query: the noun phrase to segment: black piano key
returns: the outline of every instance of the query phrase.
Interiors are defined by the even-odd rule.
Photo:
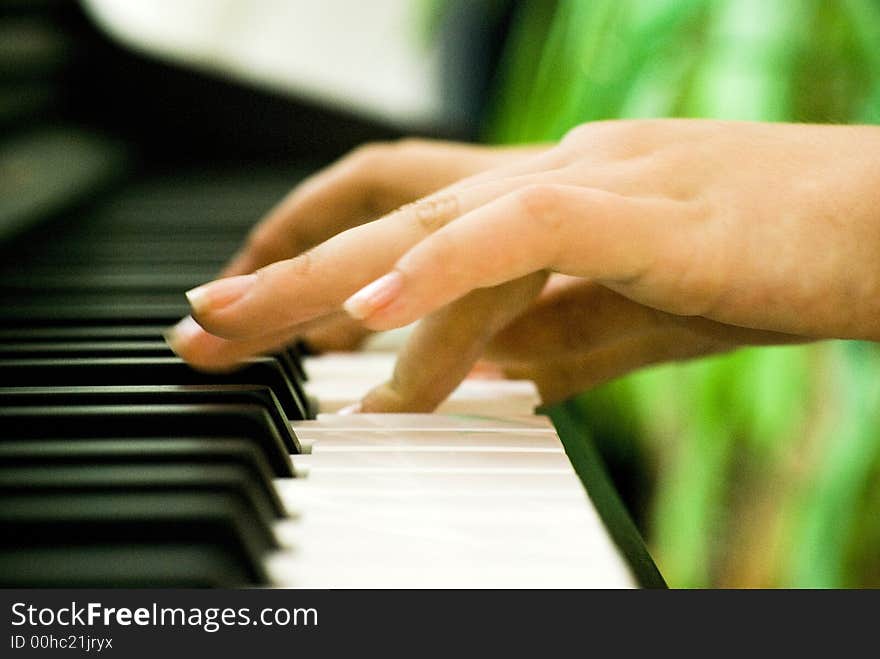
[[[0,464],[12,467],[33,467],[57,465],[72,465],[87,466],[113,464],[160,465],[170,463],[197,463],[203,465],[233,465],[246,471],[259,486],[277,517],[285,517],[288,513],[273,484],[273,474],[261,451],[250,440],[213,437],[191,438],[184,437],[163,439],[128,437],[76,441],[43,439],[36,441],[0,441]]]
[[[182,360],[176,357],[146,357],[142,358],[125,358],[0,360],[0,382],[5,386],[90,386],[117,385],[200,384],[256,384],[270,387],[278,399],[288,419],[305,419],[308,412],[304,401],[298,396],[293,384],[277,361],[270,357],[254,358],[241,368],[233,372],[210,374],[194,370]]]
[[[249,438],[259,445],[276,475],[283,477],[294,476],[289,453],[271,418],[263,407],[251,404],[235,404],[163,405],[95,406],[50,406],[0,407],[0,442],[10,440],[70,438],[84,440],[117,437],[148,437],[155,438],[188,436],[205,437]]]
[[[0,523],[6,538],[19,537],[18,544],[0,542],[0,585],[39,586],[240,586],[266,583],[261,560],[266,524],[245,492],[256,491],[275,516],[284,511],[272,482],[273,475],[290,475],[289,451],[298,448],[287,420],[312,413],[302,389],[305,374],[295,349],[269,359],[273,365],[257,374],[250,364],[240,372],[216,376],[154,366],[148,359],[174,359],[162,339],[163,330],[189,312],[182,291],[214,278],[260,215],[288,189],[294,177],[276,174],[233,184],[200,174],[183,180],[177,175],[133,186],[53,226],[50,240],[21,243],[0,265],[0,383],[0,433],[0,474],[28,489],[26,497],[9,488],[0,497]],[[112,360],[121,358],[141,361],[90,372],[82,384],[82,360]],[[126,473],[116,484],[104,482],[105,492],[87,490],[123,466]],[[191,483],[175,471],[188,464],[204,478]],[[155,491],[163,474],[170,489],[177,484],[197,491]],[[226,483],[213,468],[233,469],[238,475]],[[45,362],[21,370],[23,360]],[[49,473],[39,490],[36,474]],[[21,386],[30,377],[35,386]]]
[[[213,543],[211,537],[201,541],[191,540],[188,544],[156,541],[152,544],[119,542],[99,544],[66,545],[61,543],[17,548],[0,548],[0,587],[85,587],[90,588],[109,587],[160,588],[182,587],[189,588],[227,588],[253,584],[261,581],[248,564],[222,545]]]
[[[36,326],[25,323],[16,325],[0,326],[0,341],[7,343],[58,343],[115,341],[134,342],[159,340],[168,328],[166,324],[140,324],[93,325],[60,325]]]
[[[45,494],[110,493],[124,494],[131,492],[223,492],[234,496],[254,522],[254,538],[262,552],[278,547],[272,528],[274,509],[260,486],[247,471],[234,465],[210,465],[195,463],[171,463],[155,465],[117,463],[100,465],[47,465],[31,467],[0,467],[0,498],[13,497],[18,495],[41,496]]]
[[[166,272],[150,266],[134,269],[130,267],[109,272],[95,272],[90,263],[77,268],[53,268],[47,272],[30,269],[25,273],[0,271],[0,296],[30,295],[36,297],[45,295],[48,290],[53,294],[76,295],[87,295],[99,300],[107,299],[111,294],[126,293],[169,294],[178,298],[185,291],[212,278],[212,273],[203,269],[188,269],[176,268],[171,272]]]
[[[49,293],[23,299],[20,295],[0,296],[0,325],[12,325],[29,324],[40,326],[63,324],[103,324],[110,322],[133,324],[142,324],[146,322],[160,323],[169,325],[189,313],[189,307],[179,294],[162,293],[156,294],[109,294],[101,301],[90,295],[72,295]]]
[[[39,328],[0,329],[0,360],[11,359],[103,358],[120,357],[173,357],[174,353],[164,340],[156,339],[166,330],[164,326]],[[305,379],[303,367],[295,348],[291,346],[281,352],[267,357],[277,361],[281,369],[287,377],[297,400],[302,402],[303,414],[308,418],[313,418],[317,412],[317,402],[308,397],[302,384]],[[111,340],[120,337],[124,340]]]
[[[301,363],[292,350],[286,349],[278,353],[267,356],[276,361],[282,371],[287,377],[288,381],[296,399],[301,405],[301,410],[304,418],[314,418],[317,412],[317,403],[307,395],[303,383],[306,379],[303,375],[304,371]]]
[[[126,357],[175,357],[173,352],[164,340],[120,341],[86,341],[48,342],[50,341],[6,342],[0,337],[0,360],[7,359],[105,358]],[[276,360],[289,381],[297,400],[304,401],[305,413],[307,417],[314,416],[302,384],[304,377],[304,370],[294,348],[267,357]]]
[[[302,453],[302,447],[271,388],[257,385],[156,385],[152,386],[140,386],[0,387],[0,406],[8,407],[47,406],[131,406],[181,404],[245,404],[258,405],[266,411],[289,452]]]
[[[25,350],[24,344],[56,344],[50,349],[57,350],[74,350],[63,346],[73,343],[89,343],[97,350],[106,350],[108,353],[115,350],[138,352],[138,356],[150,356],[139,352],[140,350],[150,353],[155,349],[158,353],[159,344],[164,345],[163,335],[169,326],[162,324],[142,325],[117,325],[53,326],[35,327],[26,325],[18,327],[0,327],[0,341],[11,350]],[[308,380],[302,361],[304,356],[311,355],[311,351],[303,352],[302,342],[296,342],[286,347],[280,354],[284,356],[289,369],[296,374],[298,382]],[[165,355],[170,354],[170,349],[166,346]],[[112,356],[127,356],[122,353]],[[97,354],[91,354],[87,356],[102,356]],[[145,344],[140,346],[134,344]]]
[[[182,267],[199,266],[205,268],[210,267],[214,276],[240,245],[239,240],[224,240],[217,237],[199,243],[194,247],[193,243],[166,237],[155,237],[148,241],[123,237],[100,237],[90,236],[85,238],[63,239],[50,244],[40,243],[32,247],[26,247],[18,255],[17,261],[27,261],[28,268],[53,267],[84,264],[93,266],[96,272],[109,271],[117,272],[122,268],[147,265],[158,267]],[[7,266],[5,270],[11,270],[13,266]]]
[[[290,362],[292,367],[296,373],[298,381],[303,382],[307,381],[308,377],[303,365],[303,359],[305,355],[302,351],[302,347],[304,341],[299,340],[286,347],[283,353],[286,355]]]
[[[13,559],[24,551],[33,558],[46,548],[64,548],[64,557],[75,548],[128,547],[135,549],[173,544],[209,548],[238,565],[229,575],[218,574],[214,578],[227,586],[266,583],[259,526],[236,496],[226,492],[134,492],[98,492],[21,494],[4,497],[0,503],[0,525],[5,531],[0,537],[0,587],[19,583],[20,575],[13,570],[21,565]],[[101,552],[90,552],[84,557],[79,574],[66,574],[74,581],[55,585],[113,585],[120,583],[115,578],[106,583],[106,575],[118,572],[103,564]],[[160,563],[152,567],[155,571],[143,575],[148,584],[153,585],[167,581],[167,573],[174,571]],[[128,554],[136,560],[139,552],[133,551]],[[247,584],[234,582],[242,576]]]
[[[64,210],[74,207],[118,181],[130,167],[129,148],[118,142],[84,130],[57,127],[36,129],[4,138],[0,144],[0,171],[6,172],[0,181],[0,243],[27,229],[31,229]],[[76,166],[68,166],[75,161]]]
[[[0,336],[0,359],[43,359],[76,358],[133,357],[162,357],[175,356],[165,341],[155,340],[129,341],[122,340],[114,341],[83,341],[61,342],[40,341],[20,342],[5,342]]]

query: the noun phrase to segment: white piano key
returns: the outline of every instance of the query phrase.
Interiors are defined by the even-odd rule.
[[[325,355],[305,359],[305,368],[310,378],[305,383],[306,392],[318,400],[320,413],[334,412],[358,402],[375,386],[388,379],[393,370],[395,355],[385,353],[330,353]],[[466,379],[440,406],[437,411],[441,413],[475,413],[492,415],[519,414],[530,414],[540,403],[540,397],[534,384],[527,381],[507,380]]]
[[[519,380],[466,380],[438,407],[437,412],[445,414],[462,414],[480,412],[491,414],[525,414],[531,412],[540,405],[540,397],[533,383]],[[375,386],[384,380],[376,379],[362,382],[352,381],[340,382],[306,381],[305,386],[307,394],[319,400],[319,411],[323,413],[335,412],[357,403]]]
[[[527,588],[532,589],[557,588],[635,588],[631,575],[615,566],[594,567],[584,560],[547,566],[525,562],[511,563],[499,561],[459,563],[455,564],[441,563],[416,565],[386,564],[373,566],[332,564],[319,560],[313,561],[306,558],[293,559],[285,553],[269,555],[266,568],[277,588],[310,588],[314,589],[345,588],[365,589],[386,588],[409,589],[417,588],[462,589],[470,588],[483,589]]]
[[[507,543],[515,535],[514,547],[507,547],[508,552],[536,551],[569,552],[569,545],[556,543],[554,539],[586,539],[597,530],[589,525],[583,509],[585,502],[571,498],[567,501],[546,499],[534,506],[504,506],[497,500],[490,505],[479,499],[480,507],[462,507],[463,500],[455,503],[416,498],[415,503],[403,501],[383,501],[381,507],[374,505],[370,507],[349,500],[313,503],[306,512],[294,519],[279,522],[274,529],[280,542],[285,547],[313,547],[326,541],[340,548],[339,538],[350,534],[356,529],[367,528],[374,532],[381,528],[387,539],[394,537],[396,542],[404,542],[411,538],[442,536],[438,543],[478,544]],[[350,527],[352,531],[343,531],[342,526]]]
[[[361,349],[362,352],[398,352],[405,344],[414,329],[418,323],[412,323],[412,324],[396,329],[373,333],[366,338]]]
[[[538,398],[529,382],[529,394],[518,384],[476,380],[466,382],[459,390],[460,413],[417,415],[320,415],[317,420],[293,422],[293,430],[312,452],[292,457],[297,472],[307,477],[275,481],[281,499],[293,514],[274,528],[282,549],[267,558],[266,567],[276,586],[335,588],[392,587],[632,587],[636,584],[573,469],[549,419],[531,414]],[[310,392],[317,396],[322,410],[333,410],[356,401],[390,371],[394,358],[372,354],[355,374],[346,359],[328,359],[311,372]],[[485,402],[469,388],[473,381],[485,396]]]
[[[413,528],[427,524],[434,534],[467,522],[485,528],[511,526],[527,530],[550,525],[569,534],[590,518],[586,511],[589,502],[583,489],[570,488],[565,490],[544,491],[547,496],[541,497],[534,489],[511,496],[502,495],[496,486],[497,480],[490,477],[482,489],[455,489],[451,491],[405,490],[396,491],[391,489],[352,491],[315,487],[306,478],[298,491],[287,490],[283,495],[284,504],[297,511],[295,521],[278,523],[278,529],[286,535],[288,542],[303,528],[323,519],[355,526],[377,526],[378,522],[393,535],[410,534]],[[544,537],[532,535],[538,542],[545,542]]]
[[[364,451],[423,451],[455,449],[462,451],[512,451],[559,452],[563,450],[557,436],[547,420],[529,424],[520,420],[524,417],[501,419],[484,417],[477,419],[437,414],[407,415],[323,415],[316,421],[296,421],[291,424],[305,452],[348,451],[356,449]],[[408,417],[391,420],[395,417]]]
[[[327,502],[311,506],[299,521],[279,524],[278,533],[284,545],[293,547],[276,553],[269,561],[270,571],[282,585],[342,587],[400,586],[405,587],[480,587],[633,586],[632,576],[609,542],[599,519],[585,501],[547,501],[530,507],[498,509],[503,500],[495,498],[495,507],[440,504],[420,499],[409,504],[352,506],[347,502]]]
[[[401,487],[382,489],[355,486],[325,487],[303,478],[296,487],[280,488],[280,494],[286,506],[297,519],[311,510],[337,506],[349,509],[384,507],[430,509],[451,509],[470,512],[514,510],[519,511],[546,511],[561,510],[570,505],[578,509],[583,506],[586,493],[573,482],[570,487],[520,489],[512,492],[499,488],[496,482],[481,488],[429,489],[416,489]]]
[[[549,417],[533,414],[492,416],[487,414],[363,414],[341,415],[325,413],[318,415],[318,419],[293,421],[292,426],[298,433],[302,431],[315,432],[341,430],[386,430],[428,432],[456,430],[463,431],[505,432],[512,430],[519,432],[541,432],[555,434],[555,430]]]
[[[367,567],[389,564],[434,565],[442,563],[478,564],[481,560],[489,565],[493,562],[557,564],[563,562],[586,561],[597,554],[598,545],[594,541],[595,533],[586,528],[559,532],[559,526],[535,525],[529,527],[509,525],[490,525],[486,519],[472,524],[453,523],[443,519],[443,528],[413,526],[391,528],[384,524],[360,525],[349,519],[341,520],[318,519],[304,523],[300,535],[293,538],[293,547],[281,547],[292,557],[314,557],[313,563],[360,565]],[[530,532],[540,539],[527,537]],[[343,524],[351,529],[343,532]]]
[[[448,550],[462,545],[442,545],[434,551],[422,552],[414,546],[388,545],[384,551],[361,552],[357,540],[353,538],[348,553],[328,554],[321,548],[297,550],[279,550],[268,557],[267,570],[277,585],[283,587],[368,588],[386,587],[417,588],[558,588],[572,587],[605,588],[631,588],[636,585],[626,565],[607,560],[597,546],[578,546],[579,551],[566,555],[542,554],[512,554],[503,546],[470,547],[468,552],[454,553]]]
[[[305,471],[310,475],[331,472],[433,472],[441,471],[495,473],[519,473],[526,470],[532,471],[567,473],[572,469],[566,455],[561,451],[466,451],[435,449],[428,451],[323,451],[317,450],[310,454],[292,456],[293,466],[299,474]]]
[[[554,434],[529,432],[523,433],[514,431],[500,432],[479,432],[465,431],[459,432],[373,431],[334,431],[316,433],[297,431],[297,436],[305,448],[312,453],[345,452],[382,452],[455,450],[461,452],[517,451],[562,453],[563,449]]]
[[[531,424],[513,419],[501,419],[481,418],[474,421],[467,418],[435,414],[416,415],[323,415],[316,421],[298,421],[291,424],[305,452],[357,451],[372,451],[381,452],[455,450],[464,452],[477,451],[501,451],[562,452],[562,447],[557,436],[546,420]],[[467,428],[473,424],[477,428]]]
[[[544,538],[543,543],[522,538],[523,528],[491,528],[492,538],[487,540],[487,529],[482,525],[476,534],[473,528],[448,526],[445,534],[427,532],[417,536],[417,529],[412,529],[409,534],[394,534],[381,527],[370,529],[355,527],[350,535],[340,535],[339,525],[329,524],[325,527],[316,522],[306,526],[303,535],[310,536],[300,546],[279,549],[290,558],[318,565],[360,565],[367,569],[391,566],[435,567],[444,564],[473,565],[502,563],[556,567],[561,563],[575,564],[588,561],[598,555],[598,548],[586,533],[553,534],[553,529],[537,527],[533,530]]]
[[[349,471],[319,470],[302,479],[280,479],[275,481],[277,489],[285,495],[299,488],[313,487],[340,488],[355,490],[387,490],[398,489],[418,491],[441,491],[451,488],[457,488],[463,491],[485,491],[491,489],[500,493],[516,494],[521,492],[566,491],[582,492],[583,488],[577,476],[571,472],[562,470],[510,469],[491,472],[471,470],[426,470],[419,471]]]
[[[347,380],[368,380],[375,379],[380,382],[389,377],[393,371],[396,355],[392,352],[351,353],[347,352],[329,352],[320,355],[307,357],[303,360],[303,364],[310,381],[330,381],[343,382]]]

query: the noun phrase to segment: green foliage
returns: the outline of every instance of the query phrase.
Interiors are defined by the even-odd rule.
[[[613,424],[655,471],[656,487],[649,518],[648,539],[669,583],[676,586],[741,585],[838,586],[880,584],[880,356],[876,346],[853,341],[803,346],[747,349],[722,357],[649,369],[583,395],[578,402],[596,433]],[[488,141],[511,143],[559,139],[573,125],[596,119],[673,116],[775,121],[880,122],[880,3],[868,0],[526,0],[515,15],[492,110],[485,126]]]

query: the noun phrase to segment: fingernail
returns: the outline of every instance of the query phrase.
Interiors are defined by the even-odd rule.
[[[191,316],[187,316],[165,332],[164,337],[169,346],[175,354],[179,354],[183,347],[188,343],[199,333],[203,331],[202,329]]]
[[[362,406],[360,402],[358,402],[340,409],[336,413],[339,415],[351,415],[360,413],[362,410]]]
[[[342,304],[343,308],[348,314],[356,319],[361,320],[366,318],[391,302],[399,295],[403,285],[403,278],[399,271],[392,271],[364,287],[349,298]]]
[[[193,310],[197,312],[210,308],[217,309],[224,307],[238,300],[250,290],[258,277],[254,274],[250,274],[220,279],[192,289],[185,294]]]

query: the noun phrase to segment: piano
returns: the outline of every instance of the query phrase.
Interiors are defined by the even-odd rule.
[[[0,555],[0,587],[266,587],[323,588],[526,587],[657,587],[665,584],[601,465],[601,460],[563,405],[538,415],[538,399],[530,382],[469,380],[434,414],[334,415],[386,375],[394,355],[378,347],[365,353],[311,356],[295,345],[277,355],[258,357],[231,374],[211,375],[192,370],[167,348],[161,333],[188,311],[183,291],[213,277],[256,219],[301,177],[359,141],[386,137],[388,129],[242,85],[158,63],[109,43],[70,2],[20,3],[0,19],[0,28],[32,30],[56,39],[63,57],[18,78],[5,67],[9,89],[49,89],[6,116],[0,146]],[[224,106],[225,122],[240,111],[265,120],[234,140],[206,116],[205,97]],[[293,124],[305,125],[302,138],[269,139]],[[316,149],[315,130],[334,135]],[[154,110],[156,98],[171,105]]]

